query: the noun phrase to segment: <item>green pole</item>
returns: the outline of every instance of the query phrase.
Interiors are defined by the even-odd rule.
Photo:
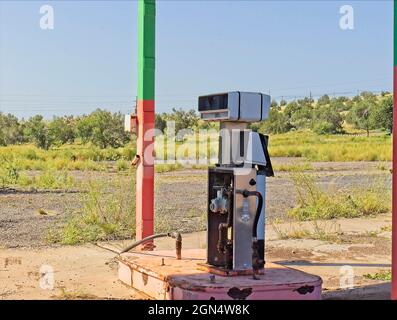
[[[139,26],[138,47],[138,100],[154,100],[155,92],[155,23],[156,7],[155,0],[138,0],[138,22]]]

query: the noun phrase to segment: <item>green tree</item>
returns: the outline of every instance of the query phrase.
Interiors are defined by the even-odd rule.
[[[112,113],[108,111],[98,109],[87,116],[83,116],[77,119],[76,128],[76,136],[80,138],[83,143],[91,142],[101,148],[114,147],[120,147],[129,141],[129,135],[124,130],[124,117],[119,113]]]
[[[314,116],[314,120],[313,131],[319,134],[332,134],[337,133],[342,131],[343,118],[339,112],[338,112],[337,108],[331,105],[325,105],[315,109]]]
[[[334,109],[339,112],[347,111],[351,108],[348,105],[348,98],[346,101],[343,96],[338,98],[335,98],[331,99],[329,105]]]
[[[174,121],[175,123],[175,127],[176,133],[183,129],[193,129],[197,127],[200,118],[199,117],[194,109],[193,109],[186,111],[182,109],[177,109],[173,108],[171,113],[166,115],[166,117],[165,117],[167,121]]]
[[[326,94],[322,96],[318,99],[317,104],[321,106],[324,105],[328,104],[330,103],[330,99],[328,95]]]
[[[75,131],[77,139],[78,138],[80,138],[83,143],[88,143],[92,137],[94,125],[95,125],[93,119],[89,116],[91,115],[85,115],[78,117],[76,120],[76,126]]]
[[[392,95],[387,95],[383,97],[378,106],[374,112],[373,118],[375,123],[376,128],[380,128],[389,131],[391,134],[393,127],[393,99]]]
[[[287,119],[292,128],[299,129],[308,128],[311,126],[313,114],[313,109],[310,105],[310,99],[304,99],[302,100],[298,100],[298,102],[293,101],[293,102],[288,103],[284,110],[284,115]]]
[[[298,105],[302,106],[303,107],[310,107],[312,106],[314,102],[313,98],[309,97],[304,97],[306,98],[300,99],[297,101]]]
[[[54,144],[61,145],[66,143],[70,143],[74,142],[75,136],[74,120],[73,117],[55,117],[48,125],[49,130],[49,134]]]
[[[375,128],[374,123],[375,125],[373,114],[374,114],[374,110],[376,106],[371,100],[364,99],[360,99],[360,101],[354,104],[354,105],[347,115],[347,121],[352,124],[357,128],[366,130],[367,134],[367,137],[369,137],[370,130]]]
[[[4,114],[0,112],[0,145],[6,146],[12,144],[20,143],[24,141],[23,128],[16,117],[10,114]]]
[[[165,114],[156,114],[155,117],[155,128],[161,130],[163,133],[166,128],[166,121],[164,115]]]
[[[290,123],[288,118],[285,113],[281,111],[276,108],[271,108],[269,112],[269,118],[265,121],[261,123],[258,123],[257,127],[253,127],[252,129],[264,133],[274,133],[276,134],[288,132],[292,127],[291,123]]]
[[[291,118],[293,114],[299,110],[299,104],[297,102],[293,101],[289,103],[288,103],[285,108],[284,113],[286,117]]]
[[[362,93],[360,94],[363,99],[369,102],[374,103],[375,103],[377,99],[376,95],[368,91],[362,91],[364,92],[360,92]]]
[[[37,115],[30,118],[25,124],[24,133],[28,141],[35,143],[36,146],[43,149],[49,149],[53,142],[53,141],[49,133],[48,124],[44,120],[41,115]]]

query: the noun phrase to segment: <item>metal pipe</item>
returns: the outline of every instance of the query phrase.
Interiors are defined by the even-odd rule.
[[[129,251],[134,248],[140,245],[150,241],[154,239],[163,237],[167,237],[170,235],[167,233],[162,233],[160,234],[155,234],[144,238],[140,240],[135,242],[128,246],[123,249],[122,250],[120,253],[124,253]]]
[[[119,254],[121,254],[127,252],[140,245],[155,239],[157,238],[166,237],[170,237],[176,239],[176,256],[179,261],[181,259],[182,241],[182,237],[180,233],[178,232],[174,232],[172,233],[165,233],[155,234],[135,242],[121,250]]]
[[[175,241],[176,247],[176,256],[177,260],[181,260],[182,242],[182,237],[180,233],[176,232],[172,234],[171,233],[171,237],[177,240]]]
[[[225,237],[223,233],[223,231],[228,229],[228,228],[232,226],[233,220],[232,198],[232,191],[228,190],[230,191],[227,191],[227,199],[228,197],[227,206],[227,215],[227,222],[225,223],[220,223],[218,227],[218,231],[219,231],[217,248],[219,252],[224,253],[226,245],[223,240]]]

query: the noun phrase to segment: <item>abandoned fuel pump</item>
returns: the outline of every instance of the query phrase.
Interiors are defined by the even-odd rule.
[[[202,120],[215,121],[220,121],[219,152],[218,164],[208,170],[208,193],[207,264],[212,268],[226,272],[233,271],[238,274],[253,270],[254,275],[264,267],[265,193],[266,177],[273,176],[273,171],[268,151],[268,137],[248,129],[248,123],[264,121],[268,118],[270,105],[270,96],[260,93],[238,92],[199,96],[198,107]]]

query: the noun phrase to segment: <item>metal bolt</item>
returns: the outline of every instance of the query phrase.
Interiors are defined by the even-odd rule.
[[[215,275],[210,275],[210,283],[215,283]]]

